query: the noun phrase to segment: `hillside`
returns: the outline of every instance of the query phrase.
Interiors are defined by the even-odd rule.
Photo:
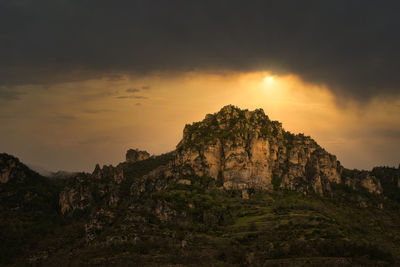
[[[279,122],[271,121],[261,109],[250,111],[227,105],[216,113],[207,115],[203,121],[185,125],[182,139],[173,152],[153,157],[145,151],[128,150],[125,161],[115,166],[96,166],[92,174],[80,173],[66,179],[47,179],[32,171],[15,158],[5,154],[0,154],[1,185],[1,263],[18,265],[67,266],[74,265],[105,266],[114,265],[157,266],[170,265],[217,266],[383,266],[400,264],[400,168],[378,167],[370,171],[349,170],[343,167],[334,155],[329,154],[310,137],[301,134],[295,135],[284,130]]]

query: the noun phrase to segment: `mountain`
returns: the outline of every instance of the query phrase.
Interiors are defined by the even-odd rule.
[[[349,170],[343,167],[334,155],[329,154],[311,138],[302,134],[295,135],[284,130],[279,122],[270,120],[260,108],[254,111],[243,110],[231,105],[222,108],[219,112],[207,115],[204,120],[185,126],[182,139],[174,151],[157,156],[135,149],[127,150],[126,161],[114,166],[96,166],[92,173],[78,173],[67,179],[48,179],[31,170],[13,157],[5,154],[0,154],[1,185],[1,264],[54,266],[85,265],[107,266],[111,265],[166,266],[178,265],[253,266],[383,266],[400,264],[400,168],[377,167],[370,171]],[[27,236],[23,241],[14,242],[23,236]]]
[[[25,256],[25,252],[30,250],[35,247],[36,243],[50,233],[52,229],[58,225],[61,217],[58,202],[58,197],[59,191],[56,185],[44,177],[33,171],[23,164],[16,158],[10,155],[4,153],[0,155],[0,238],[1,242],[0,257],[0,264],[5,264],[14,262],[15,258]]]
[[[42,176],[47,177],[53,176],[51,175],[54,173],[40,166],[32,164],[24,164],[32,170],[36,172]]]
[[[78,174],[78,172],[73,172],[60,170],[55,172],[49,171],[44,168],[40,166],[30,164],[26,164],[30,169],[38,173],[42,176],[50,178],[59,179],[65,179],[70,178]]]
[[[302,134],[295,135],[284,130],[279,122],[270,120],[261,109],[251,112],[247,110],[241,110],[232,106],[226,106],[216,114],[206,116],[205,120],[185,127],[183,139],[177,146],[176,169],[180,174],[201,176],[207,175],[217,180],[220,179],[225,189],[249,189],[249,188],[270,190],[273,186],[307,193],[312,192],[320,195],[329,194],[332,184],[348,183],[352,187],[363,187],[374,193],[381,193],[381,186],[378,180],[371,176],[360,180],[347,181],[345,177],[341,177],[343,168],[337,160],[335,156],[328,153],[309,137]]]

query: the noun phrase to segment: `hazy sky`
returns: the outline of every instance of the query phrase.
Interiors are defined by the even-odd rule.
[[[398,165],[400,161],[400,68],[399,5],[397,1],[252,1],[118,1],[28,0],[0,1],[0,150],[17,156],[23,161],[52,170],[92,170],[95,164],[115,164],[123,160],[127,148],[141,148],[157,154],[172,150],[181,138],[184,125],[204,118],[205,114],[215,112],[225,105],[232,104],[249,109],[262,108],[272,119],[281,121],[285,129],[311,136],[349,168],[370,168],[376,165]]]

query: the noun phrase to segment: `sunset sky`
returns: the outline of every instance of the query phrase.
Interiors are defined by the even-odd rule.
[[[357,1],[213,1],[120,1],[24,0],[0,1],[0,151],[19,157],[23,162],[50,170],[92,171],[96,163],[115,164],[124,160],[125,151],[130,148],[144,149],[155,155],[173,150],[181,138],[184,124],[204,119],[206,114],[216,112],[225,105],[232,104],[244,109],[262,108],[271,119],[281,121],[286,130],[311,136],[330,153],[335,154],[346,168],[368,169],[378,165],[398,166],[400,162],[400,45],[399,2]]]

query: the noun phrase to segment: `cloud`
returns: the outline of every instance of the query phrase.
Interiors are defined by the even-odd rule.
[[[132,98],[139,99],[148,99],[148,97],[144,96],[135,96]]]
[[[145,96],[141,96],[139,95],[140,96],[134,95],[136,96],[128,95],[124,95],[122,96],[118,96],[115,98],[120,99],[147,99],[149,98]]]
[[[93,4],[87,1],[24,1],[17,5],[13,0],[0,1],[0,84],[14,84],[50,83],[106,76],[110,79],[120,79],[121,73],[140,74],[156,71],[244,71],[267,70],[277,74],[294,73],[311,82],[325,84],[337,95],[351,96],[357,99],[366,99],[379,94],[393,95],[399,93],[400,45],[400,17],[398,13],[400,1],[347,0],[327,1],[314,0],[306,1],[215,1],[207,0],[194,2],[180,0],[162,1],[158,0],[140,1],[111,1],[100,0]]]
[[[58,121],[72,121],[77,119],[77,117],[73,115],[65,114],[56,114],[55,116],[54,114],[54,119]]]
[[[23,95],[23,93],[21,92],[10,90],[2,90],[0,87],[0,100],[6,101],[10,101],[19,100],[21,99],[21,95]]]
[[[126,89],[126,92],[131,93],[135,93],[140,91],[140,89],[134,88],[133,88]]]
[[[97,114],[102,113],[109,112],[112,110],[108,109],[86,109],[82,112],[90,114]]]

